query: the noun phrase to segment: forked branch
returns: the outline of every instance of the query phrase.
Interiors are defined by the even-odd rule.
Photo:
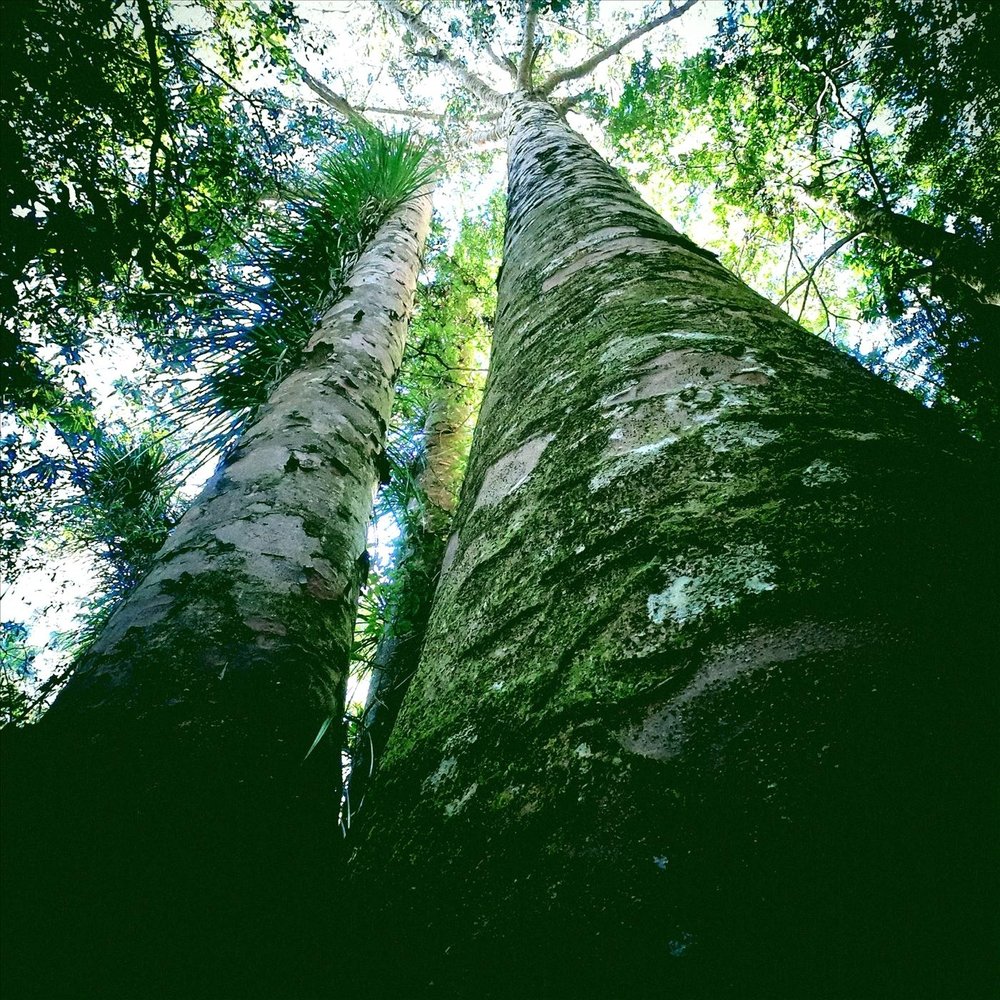
[[[815,286],[815,275],[822,264],[842,248],[860,235],[864,230],[855,230],[830,246],[823,251],[806,271],[805,275],[794,284],[777,302],[778,307],[784,305],[795,292],[805,284],[811,283]]]
[[[562,83],[586,76],[602,63],[620,53],[626,46],[659,27],[679,17],[694,6],[699,0],[685,0],[680,5],[673,7],[665,14],[645,24],[639,26],[576,66],[554,72],[547,77],[537,89],[539,96],[546,96]]]
[[[296,64],[296,71],[304,83],[322,100],[347,120],[355,123],[362,122],[369,122],[368,114],[380,114],[406,117],[431,121],[440,121],[444,118],[443,114],[418,108],[396,108],[370,105],[361,107],[354,106],[345,98],[337,93],[299,64]]]
[[[313,92],[348,121],[355,124],[360,123],[368,123],[368,119],[345,98],[335,92],[321,80],[312,75],[306,68],[296,63],[295,68],[299,76],[309,89]]]

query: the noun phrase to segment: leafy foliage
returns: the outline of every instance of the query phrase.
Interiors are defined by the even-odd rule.
[[[107,567],[103,590],[116,597],[125,593],[148,568],[154,555],[162,546],[179,513],[175,479],[172,475],[162,433],[146,431],[136,435],[128,433],[105,437],[95,449],[85,470],[82,496],[73,511],[73,533],[80,543],[102,549]]]
[[[37,651],[28,643],[28,630],[20,622],[2,622],[0,626],[0,728],[9,724],[20,724],[28,719],[31,707],[26,684],[34,676],[33,661]]]
[[[40,359],[35,332],[39,327],[71,362],[88,336],[88,323],[108,295],[140,294],[140,299],[192,292],[208,260],[232,243],[232,221],[254,211],[261,194],[276,183],[278,166],[263,116],[267,101],[240,94],[229,80],[246,60],[266,58],[278,66],[287,61],[283,35],[296,26],[289,3],[276,0],[264,8],[252,3],[224,4],[212,0],[191,9],[189,23],[176,20],[181,9],[160,0],[115,3],[110,0],[39,0],[3,6],[0,54],[0,144],[5,182],[1,193],[6,235],[0,251],[0,307],[5,315],[3,365],[12,374],[10,402],[32,405],[40,394],[56,393]]]
[[[84,485],[84,473],[103,437],[102,390],[90,384],[93,355],[104,344],[141,335],[149,348],[163,350],[205,305],[205,279],[216,260],[224,260],[259,214],[261,197],[283,185],[301,145],[328,139],[330,119],[303,110],[276,90],[247,91],[234,81],[246,69],[282,74],[288,64],[287,39],[298,24],[287,0],[230,3],[213,0],[182,5],[162,0],[35,0],[0,6],[0,153],[4,182],[0,187],[3,239],[0,243],[0,371],[4,424],[0,470],[5,528],[4,567],[8,583],[17,575],[32,537],[45,534],[56,509]]]

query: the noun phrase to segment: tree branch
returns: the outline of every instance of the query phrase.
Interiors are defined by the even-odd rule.
[[[530,89],[532,67],[534,60],[534,39],[538,16],[538,11],[532,0],[522,0],[523,10],[522,26],[523,34],[521,51],[516,74],[516,85],[519,90],[526,90]]]
[[[566,112],[572,109],[592,96],[592,91],[585,91],[569,95],[562,99],[556,100],[551,102],[552,107],[561,115],[565,116]]]
[[[502,56],[497,54],[489,43],[485,43],[483,49],[494,64],[512,77],[516,79],[517,73],[517,67],[509,57]]]
[[[162,148],[162,139],[166,126],[167,109],[161,84],[161,77],[157,44],[157,35],[148,0],[139,0],[138,7],[148,56],[150,75],[150,85],[154,103],[154,122],[147,179],[147,186],[150,198],[150,210],[152,215],[156,217],[157,195],[156,166],[158,155]]]
[[[634,29],[611,44],[600,50],[579,65],[554,72],[548,76],[536,91],[541,96],[548,96],[560,83],[584,77],[606,60],[620,53],[627,45],[680,16],[695,5],[699,0],[686,0],[681,5],[671,8],[669,12],[653,20]]]
[[[776,305],[781,306],[803,285],[811,282],[815,284],[814,275],[822,264],[847,244],[859,236],[864,230],[855,230],[826,249],[819,255],[810,268],[808,268],[805,275],[800,279],[777,301]]]
[[[412,31],[435,49],[435,54],[463,84],[486,104],[498,106],[503,104],[504,98],[480,77],[471,71],[461,62],[450,54],[444,41],[428,26],[415,15],[406,10],[397,0],[376,0],[382,9],[404,27]]]
[[[371,124],[362,112],[353,107],[343,96],[337,94],[322,81],[315,77],[304,67],[297,63],[292,63],[304,84],[327,104],[341,115],[348,121],[354,124],[362,123]]]
[[[382,114],[408,117],[431,121],[441,121],[444,116],[443,114],[416,108],[393,108],[367,105],[358,110],[371,114]]]

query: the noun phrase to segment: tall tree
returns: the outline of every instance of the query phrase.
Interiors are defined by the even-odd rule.
[[[542,99],[522,90],[509,100],[508,218],[491,373],[422,659],[383,761],[356,860],[360,884],[385,902],[376,925],[380,945],[400,955],[395,988],[455,991],[471,982],[491,995],[609,995],[627,982],[635,995],[938,995],[953,988],[972,996],[988,989],[989,892],[978,860],[987,791],[977,776],[989,744],[982,694],[991,683],[983,616],[997,595],[994,563],[984,569],[981,552],[996,541],[984,486],[975,476],[975,444],[959,441],[934,415],[789,319],[656,215]]]
[[[361,149],[347,149],[345,156],[364,155],[349,175],[364,185],[353,196],[382,221],[301,352],[301,362],[277,385],[207,487],[80,661],[68,683],[27,743],[54,784],[52,814],[65,822],[71,817],[86,840],[63,861],[77,890],[93,879],[96,904],[128,909],[128,893],[188,893],[193,907],[207,907],[208,925],[233,919],[244,935],[254,930],[256,908],[267,910],[290,892],[293,903],[264,920],[270,934],[282,915],[306,904],[295,895],[321,883],[337,850],[344,685],[350,658],[358,587],[367,576],[366,536],[422,250],[430,222],[430,168],[423,164],[426,149],[405,134],[389,138],[370,130]],[[59,835],[37,804],[12,821],[18,845]],[[222,928],[213,926],[209,942],[190,941],[197,964],[228,961],[214,955]],[[179,917],[169,898],[143,934],[156,936]],[[262,869],[247,886],[237,873],[247,864]],[[378,168],[393,170],[379,186]],[[125,972],[137,975],[134,954]]]
[[[376,900],[370,938],[379,962],[364,966],[364,989],[388,995],[828,995],[977,993],[989,934],[977,855],[988,826],[979,771],[988,754],[985,622],[996,582],[974,579],[995,527],[963,516],[987,508],[989,495],[974,477],[974,448],[917,405],[790,321],[652,211],[559,116],[573,99],[555,93],[692,5],[688,2],[639,25],[572,68],[553,67],[538,46],[539,24],[565,4],[523,2],[518,57],[492,59],[515,90],[505,94],[456,54],[457,40],[488,4],[440,7],[456,20],[435,31],[410,4],[381,0],[425,65],[445,65],[509,141],[509,210],[492,371],[421,664],[379,774],[356,855],[356,884]],[[207,882],[231,894],[242,866],[280,854],[287,841],[250,850],[242,830],[208,826],[209,859],[230,858]],[[324,841],[297,830],[287,837],[305,872],[275,864],[268,904],[291,892],[298,906]],[[165,845],[198,824],[185,816],[166,823]],[[216,921],[211,947],[230,929],[217,906],[196,927]],[[200,812],[203,803],[189,793],[164,798]],[[248,956],[245,913],[238,924],[242,958]],[[123,884],[150,884],[126,871]],[[100,692],[81,681],[82,700]],[[299,913],[292,940],[307,932]]]

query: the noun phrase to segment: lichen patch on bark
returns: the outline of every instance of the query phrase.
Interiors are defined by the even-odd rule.
[[[520,488],[526,483],[545,450],[555,437],[555,433],[548,433],[531,439],[493,464],[487,471],[472,510],[495,505]]]
[[[725,608],[751,595],[774,590],[776,585],[771,578],[777,569],[761,545],[729,546],[718,554],[691,553],[677,561],[673,570],[667,571],[668,582],[663,591],[648,595],[646,602],[647,613],[651,621],[659,625],[668,621],[681,626],[713,609]]]

